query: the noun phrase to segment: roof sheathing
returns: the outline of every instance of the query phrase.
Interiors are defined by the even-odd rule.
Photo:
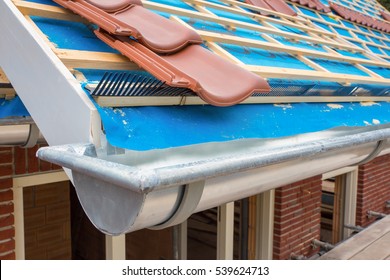
[[[374,101],[387,100],[389,71],[388,62],[384,62],[373,55],[340,39],[341,35],[336,32],[331,33],[320,30],[310,23],[302,24],[308,20],[303,16],[288,19],[279,14],[272,18],[256,15],[256,25],[233,20],[227,16],[239,15],[243,17],[251,17],[250,13],[241,11],[244,4],[239,3],[232,7],[198,0],[189,0],[185,10],[153,2],[143,2],[147,7],[182,24],[188,25],[196,29],[206,42],[208,48],[238,64],[256,73],[267,76],[274,89],[269,96],[252,97],[246,101],[250,103],[322,102],[361,101],[369,100]],[[109,138],[121,135],[132,135],[132,139],[122,139],[123,143],[117,145],[131,149],[147,149],[196,144],[205,141],[220,141],[251,137],[277,137],[326,129],[341,125],[354,126],[382,123],[387,123],[387,102],[380,105],[382,110],[377,110],[378,106],[366,107],[358,103],[337,105],[336,108],[345,108],[346,112],[352,111],[359,112],[359,117],[350,115],[351,123],[345,123],[339,115],[335,114],[332,122],[327,122],[325,126],[318,126],[312,121],[301,128],[288,132],[283,124],[288,122],[281,116],[286,116],[298,123],[301,115],[318,115],[321,120],[324,116],[329,117],[328,111],[334,113],[335,109],[324,104],[320,106],[299,104],[276,107],[272,104],[249,107],[245,107],[248,111],[247,119],[253,119],[256,110],[270,113],[280,111],[275,121],[267,124],[278,127],[271,136],[257,132],[248,134],[249,131],[256,131],[257,122],[245,125],[247,132],[237,129],[242,123],[232,126],[237,132],[226,132],[226,125],[214,120],[218,126],[211,129],[212,133],[201,139],[184,137],[178,141],[162,134],[163,143],[149,143],[143,147],[144,140],[136,140],[133,134],[125,131],[138,131],[136,135],[149,135],[133,126],[120,112],[132,119],[145,113],[142,108],[126,109],[99,108]],[[89,29],[89,23],[59,7],[17,0],[15,3],[51,48],[83,85],[98,82],[105,70],[118,71],[140,71],[138,67],[97,40]],[[146,105],[204,104],[194,97],[163,98],[131,97],[124,101],[120,99],[119,104]],[[282,54],[308,67],[299,71],[295,68],[276,67],[265,65],[266,59],[277,57]],[[153,111],[151,119],[158,119],[173,112],[172,107]],[[225,109],[221,115],[229,116],[242,115],[242,107]],[[179,119],[189,127],[198,127],[192,118],[183,119],[179,110],[175,118]],[[249,64],[244,63],[243,59],[250,59],[254,53],[261,53],[268,56]],[[242,57],[226,50],[230,46],[253,54]],[[225,17],[218,17],[206,7],[224,12]],[[302,42],[294,46],[288,43],[298,39]],[[101,69],[100,74],[91,75],[94,69]],[[366,96],[375,91],[380,96]],[[204,115],[209,115],[215,108],[210,108]],[[294,109],[295,114],[286,114],[290,109]],[[72,36],[64,36],[64,32],[72,32]],[[195,116],[200,109],[193,107]],[[329,26],[335,24],[322,19]],[[315,12],[320,20],[323,14]],[[62,40],[73,36],[74,40]],[[230,135],[220,139],[219,135]],[[195,7],[202,12],[194,12]],[[349,73],[349,68],[353,68],[353,73]],[[267,114],[259,118],[267,119]],[[113,105],[111,99],[107,106]],[[116,127],[113,131],[107,127]],[[341,22],[335,17],[335,22]],[[44,25],[49,24],[50,28]],[[92,45],[94,49],[90,51]]]
[[[334,20],[340,24],[329,22],[323,19],[317,11],[312,11],[318,15],[317,21],[328,26],[332,33],[320,29],[309,21],[310,17],[301,13],[300,17],[285,16],[276,12],[273,17],[267,17],[252,13],[246,9],[248,4],[228,0],[211,2],[198,0],[188,0],[184,2],[176,0],[174,4],[182,3],[186,9],[173,7],[155,2],[145,1],[144,6],[176,21],[196,29],[205,41],[207,47],[222,56],[252,71],[270,79],[305,80],[321,80],[343,84],[376,84],[385,86],[390,84],[390,80],[368,69],[365,65],[375,65],[385,68],[390,68],[390,63],[380,57],[390,59],[386,50],[390,52],[390,48],[386,43],[390,43],[390,39],[373,33],[369,36],[377,39],[376,43],[364,42],[351,32],[359,32],[343,26],[339,20]],[[69,68],[89,68],[91,62],[96,62],[94,68],[106,69],[129,70],[138,69],[135,65],[118,55],[105,50],[96,52],[76,50],[54,45],[50,43],[53,49]],[[225,44],[233,45],[244,50],[261,50],[270,55],[286,54],[306,66],[302,71],[289,67],[271,67],[260,59],[252,63],[244,63],[242,59],[226,51]],[[36,15],[52,18],[61,18],[66,20],[84,22],[82,19],[60,8],[23,1],[15,1],[16,5],[27,15]],[[334,65],[348,63],[352,73],[340,73],[334,68],[325,68],[314,61],[318,59],[325,59],[334,61]],[[341,29],[351,34],[352,38],[341,34],[334,29]],[[344,38],[362,45],[365,49],[360,48],[348,42]],[[244,21],[236,20],[237,16],[242,19],[249,18]],[[372,48],[376,48],[376,54],[372,53]],[[47,32],[41,35],[51,37]],[[384,42],[378,46],[377,42]],[[245,57],[251,57],[250,53]]]

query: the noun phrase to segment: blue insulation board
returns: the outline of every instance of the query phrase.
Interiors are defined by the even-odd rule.
[[[333,26],[333,27],[337,33],[343,36],[349,37],[352,38],[352,36],[349,31],[343,28],[338,28],[340,27]]]
[[[2,118],[17,117],[23,117],[30,116],[29,112],[27,110],[22,102],[18,96],[16,96],[16,97],[10,100],[0,99],[0,119]]]
[[[314,17],[315,18],[319,18],[319,17],[315,12],[314,10],[308,9],[300,6],[299,8],[302,13],[308,16]]]
[[[31,2],[43,4],[57,6],[61,6],[59,5],[53,1],[51,0],[27,0],[25,1]]]
[[[329,60],[325,59],[315,58],[311,58],[314,62],[325,68],[331,72],[334,73],[347,74],[365,76],[369,76],[368,74],[357,68],[352,64],[343,62]]]
[[[351,127],[384,124],[390,122],[390,103],[374,103],[368,107],[357,103],[326,104],[322,103],[298,103],[300,104],[282,105],[265,104],[253,105],[238,105],[230,107],[194,106],[146,107],[120,108],[101,108],[97,105],[102,119],[107,138],[111,145],[132,150],[143,150],[160,149],[212,142],[223,142],[241,139],[258,138],[275,138],[324,130],[337,127],[346,126]]]
[[[364,41],[369,42],[369,40],[366,35],[364,35],[360,33],[357,32],[355,33],[358,37],[359,38]]]
[[[352,29],[356,29],[356,26],[352,23],[348,21],[344,20],[341,20],[342,23],[347,27]]]
[[[211,7],[207,7],[206,9],[218,16],[221,17],[239,21],[243,22],[252,23],[250,24],[260,25],[260,23],[253,19],[249,17],[240,15],[230,12],[217,9]]]
[[[262,41],[266,41],[262,36],[261,38],[262,33],[238,27],[237,27],[233,29],[228,29],[224,26],[220,24],[209,21],[194,19],[186,17],[180,17],[182,20],[190,25],[194,28],[198,30],[204,30],[206,31],[232,35],[245,38],[258,40]]]
[[[154,2],[167,5],[184,9],[193,11],[197,11],[196,9],[180,0],[151,0],[149,1]]]
[[[41,29],[43,33],[48,36],[49,40],[55,44],[58,48],[79,50],[98,51],[117,53],[117,51],[113,49],[103,42],[97,38],[94,34],[92,30],[92,25],[88,26],[82,23],[61,20],[49,19],[35,16],[31,16],[32,19],[37,26]]]
[[[334,50],[343,55],[346,56],[358,58],[365,59],[369,59],[366,56],[361,53],[353,53],[348,51],[335,49]]]
[[[313,20],[312,22],[319,27],[327,31],[332,33],[333,32],[332,30],[328,25],[321,22],[318,22]]]
[[[370,70],[371,70],[377,74],[378,74],[385,78],[390,79],[390,69],[385,68],[381,67],[369,66],[364,66],[367,68]],[[390,91],[390,88],[389,89]]]
[[[223,48],[239,59],[244,63],[249,65],[270,66],[274,67],[291,68],[309,70],[313,69],[293,56],[286,53],[266,51],[261,49],[244,47],[228,44],[220,44]]]
[[[372,36],[370,36],[370,39],[375,43],[379,45],[383,45],[383,42],[382,42],[378,39]]]
[[[378,54],[383,55],[383,51],[382,53],[381,51],[378,47],[370,45],[367,45],[368,48],[374,53]]]
[[[329,16],[325,14],[321,14],[322,18],[326,21],[330,23],[339,24],[339,22],[335,19],[334,18]]]

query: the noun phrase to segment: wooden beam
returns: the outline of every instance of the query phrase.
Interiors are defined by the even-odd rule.
[[[336,56],[330,53],[289,46],[269,42],[265,42],[257,40],[244,38],[231,35],[223,34],[200,30],[197,30],[198,34],[202,37],[203,40],[208,41],[235,45],[247,47],[259,48],[265,50],[276,52],[284,52],[295,55],[302,55],[333,60],[344,62],[354,63],[358,63],[377,66],[390,67],[390,62],[383,62],[367,60],[359,58],[346,56]]]
[[[188,17],[201,20],[209,21],[227,26],[232,26],[239,27],[250,30],[257,31],[263,33],[269,33],[292,39],[315,43],[318,44],[322,44],[335,47],[335,48],[348,50],[358,52],[362,51],[359,47],[343,44],[329,40],[314,38],[307,36],[287,32],[266,27],[259,25],[248,23],[230,19],[214,16],[208,14],[186,10],[186,9],[175,8],[165,5],[148,1],[143,2],[146,8],[153,9],[172,14],[182,16]]]
[[[308,23],[308,21],[306,19],[294,16],[287,15],[279,12],[263,8],[259,7],[249,4],[246,3],[233,0],[222,0],[222,2],[226,3],[233,6],[237,6],[259,12],[264,12],[271,15],[277,16],[277,17],[289,19],[289,20],[299,22]]]
[[[332,39],[337,37],[336,33],[334,34],[327,31],[323,31],[317,28],[313,28],[308,26],[309,25],[304,26],[293,23],[289,21],[276,19],[274,18],[252,13],[241,9],[238,10],[231,7],[228,7],[221,5],[201,0],[186,0],[186,2],[193,3],[199,6],[201,5],[205,7],[210,7],[224,11],[229,12],[240,15],[249,17],[259,21],[264,25],[273,30],[280,30],[274,27],[271,23],[280,24],[284,26],[288,26],[294,28],[296,28],[300,30],[319,34],[320,35],[325,35]],[[239,1],[235,3],[240,3]]]
[[[1,88],[0,86],[0,99],[10,100],[14,98],[15,98],[16,94],[17,95],[16,91],[12,88]]]
[[[139,66],[132,62],[126,57],[119,54],[99,52],[84,51],[64,49],[56,49],[55,53],[68,68],[85,68],[96,69],[119,70],[140,70]]]
[[[390,85],[390,79],[380,78],[376,78],[364,76],[345,74],[330,73],[326,72],[309,70],[300,70],[287,68],[271,67],[262,66],[246,65],[245,68],[250,71],[259,75],[265,78],[280,78],[300,80],[311,80],[332,81],[344,84],[354,83],[365,84]]]
[[[240,60],[231,54],[219,45],[217,43],[211,42],[207,42],[206,44],[212,51],[220,56],[225,58],[234,63],[238,65],[245,66],[245,64]]]
[[[0,68],[0,83],[9,84],[10,82],[6,75],[4,71]]]
[[[167,106],[190,105],[206,105],[207,103],[197,96],[186,96],[188,97],[180,96],[149,96],[109,97],[102,96],[100,97],[95,97],[95,101],[102,107],[125,107],[148,106]],[[380,101],[390,102],[390,96],[260,96],[256,97],[249,97],[240,104],[263,104],[294,103],[311,103],[356,102],[382,102]]]
[[[25,15],[34,16],[38,16],[47,18],[63,20],[79,22],[87,23],[88,24],[89,22],[81,17],[73,13],[66,9],[61,7],[43,4],[25,1],[21,1],[17,0],[19,1],[14,1],[15,6]]]
[[[358,33],[363,35],[367,35],[366,33],[361,30],[357,29],[352,29],[346,26],[337,24],[330,22],[327,21],[319,17],[319,18],[314,17],[304,14],[300,12],[300,15],[307,19],[317,21],[332,27],[335,27],[349,31],[353,33]],[[371,32],[369,27],[364,26],[362,27],[367,28],[370,32],[369,36],[382,40],[389,42],[390,42],[390,39],[384,37],[380,37],[375,34]],[[346,20],[337,15],[336,14],[335,17],[343,20]],[[364,42],[358,38],[354,40],[358,42]],[[352,38],[351,38],[340,35],[341,36],[348,39],[354,39]],[[362,26],[361,24],[356,23],[354,24]],[[381,33],[381,32],[382,31],[378,30],[377,31]],[[388,47],[386,46],[382,46],[386,48]],[[300,5],[295,5],[298,6]]]
[[[327,72],[331,72],[318,64],[314,62],[310,59],[301,55],[297,55],[296,57],[301,61],[307,65],[308,65],[312,68],[318,71]]]
[[[332,228],[332,244],[335,244],[341,241],[341,239],[343,228],[344,213],[343,204],[345,191],[344,187],[345,183],[344,176],[338,176],[335,178],[334,197],[333,209]]]
[[[0,67],[0,85],[3,84],[3,86],[0,86],[0,99],[4,99],[9,100],[15,97],[16,95],[16,91],[13,89],[9,80],[5,74],[5,73]]]

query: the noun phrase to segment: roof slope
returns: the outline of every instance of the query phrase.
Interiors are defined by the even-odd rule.
[[[286,15],[275,9],[269,10],[230,0],[163,0],[143,1],[144,8],[195,31],[203,40],[201,47],[244,69],[267,79],[272,91],[266,95],[257,93],[237,105],[221,108],[208,105],[196,95],[146,91],[155,77],[97,38],[95,25],[48,0],[18,1],[2,0],[0,4],[0,27],[6,40],[0,40],[0,65],[50,145],[64,145],[40,150],[39,157],[69,168],[82,205],[94,224],[105,233],[118,234],[163,223],[168,226],[182,222],[192,213],[255,194],[289,183],[335,169],[358,164],[378,155],[389,153],[390,115],[389,91],[390,79],[390,38],[388,33],[345,20],[332,13],[323,13],[298,4],[287,2],[297,15]],[[119,92],[117,87],[129,86],[131,94],[124,96],[90,96],[97,87],[104,87],[101,80],[107,70],[122,78],[132,74],[143,78],[123,83],[110,83],[106,91]],[[361,4],[362,10],[380,16],[381,6]],[[357,8],[356,1],[342,1]]]
[[[327,7],[332,2],[292,1],[286,2],[297,15],[284,14],[282,10],[253,6],[240,1],[226,0],[163,0],[143,1],[143,6],[155,13],[200,35],[203,41],[202,47],[240,67],[266,78],[271,88],[269,94],[257,93],[242,102],[259,105],[221,109],[203,107],[179,108],[173,107],[149,109],[141,106],[204,105],[204,101],[190,93],[181,94],[170,90],[160,94],[153,90],[150,94],[137,85],[153,77],[102,42],[92,32],[95,27],[82,18],[71,13],[49,0],[15,1],[15,5],[25,16],[34,30],[40,35],[58,58],[74,76],[88,97],[108,70],[118,77],[134,75],[142,78],[128,91],[125,84],[118,82],[106,90],[104,96],[96,96],[91,100],[99,111],[110,140],[119,146],[132,149],[149,149],[246,138],[278,137],[321,130],[345,125],[352,126],[387,123],[387,102],[368,107],[358,102],[379,102],[388,100],[390,92],[390,34],[346,20],[326,9],[320,9],[321,4]],[[373,1],[368,5],[357,1],[332,1],[337,4],[345,6],[380,20],[383,7]],[[151,132],[165,131],[161,138],[173,140],[158,144],[148,143],[133,135],[147,135],[149,125],[155,129]],[[184,137],[188,127],[211,127],[206,137]],[[302,115],[311,116],[312,122],[307,123],[300,128],[284,126],[288,118],[297,122]],[[174,136],[177,131],[161,129],[178,121],[183,124],[183,136],[178,138]],[[329,118],[329,112],[343,112],[353,112],[346,121],[338,113]],[[254,122],[236,121],[237,116],[245,116],[245,120],[259,120]],[[136,124],[139,115],[148,125]],[[224,85],[223,78],[212,77],[217,83]],[[121,90],[121,97],[117,95],[119,85],[126,89]],[[326,105],[332,102],[345,102],[337,105]],[[216,112],[225,118],[215,119]],[[271,105],[278,103],[291,103],[281,106]],[[153,119],[166,121],[154,123]],[[162,116],[170,116],[171,122]],[[312,104],[323,101],[324,105]],[[326,118],[333,121],[322,122]]]

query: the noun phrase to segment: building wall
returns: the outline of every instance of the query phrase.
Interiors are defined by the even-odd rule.
[[[39,173],[60,169],[60,167],[51,164],[40,160],[35,156],[36,152],[40,146],[38,145],[32,148],[27,149],[16,147],[0,147],[0,259],[15,259],[15,238],[14,220],[13,189],[13,177],[30,174]]]
[[[47,260],[68,260],[72,259],[71,242],[70,217],[70,204],[69,193],[70,185],[69,181],[60,182],[24,188],[24,213],[25,247],[25,258],[28,260],[34,259]]]
[[[367,212],[369,210],[383,213],[390,214],[390,208],[386,208],[386,201],[390,201],[390,155],[387,155],[378,157],[370,162],[359,167],[358,184],[357,203],[356,224],[364,227],[375,221],[375,218],[367,218]]]
[[[288,259],[292,254],[309,256],[314,254],[318,251],[312,249],[311,240],[320,238],[321,175],[278,188],[275,195],[274,251],[273,259]],[[12,187],[13,177],[46,172],[59,169],[59,167],[40,160],[34,157],[39,146],[29,149],[15,147],[11,148],[0,148],[0,259],[15,259],[15,242],[13,194]],[[390,200],[390,154],[376,159],[359,167],[359,174],[356,221],[356,225],[366,226],[373,222],[376,218],[368,218],[366,214],[368,210],[390,214],[390,209],[386,207],[385,201]],[[140,233],[127,236],[127,258],[132,259],[139,258],[137,251],[143,235],[140,231]],[[167,248],[153,248],[154,254],[152,258],[161,259],[168,258],[171,252]],[[46,257],[63,258],[70,250],[57,247],[57,254],[46,252]],[[165,233],[154,233],[158,235],[143,239],[147,241],[159,239],[166,239],[170,245],[171,234]],[[104,255],[104,239],[100,238],[99,247],[103,248],[99,254],[100,258]],[[45,207],[46,215],[53,215],[46,209],[51,209],[51,201]],[[64,213],[57,213],[64,222],[69,225],[69,222],[64,220]],[[31,239],[27,238],[26,243],[28,249]],[[58,241],[69,245],[69,240],[64,242],[58,238]],[[49,234],[50,230],[41,230],[45,234]],[[147,253],[144,258],[151,258]],[[58,233],[64,235],[58,229]],[[88,259],[92,256],[84,256]],[[65,205],[65,210],[69,207]],[[61,251],[66,253],[61,255]]]
[[[273,259],[288,259],[293,255],[298,255],[311,256],[319,250],[314,250],[311,245],[312,239],[320,239],[320,221],[321,217],[320,213],[321,201],[321,176],[317,176],[291,184],[276,189],[275,194],[274,238],[273,255]]]

